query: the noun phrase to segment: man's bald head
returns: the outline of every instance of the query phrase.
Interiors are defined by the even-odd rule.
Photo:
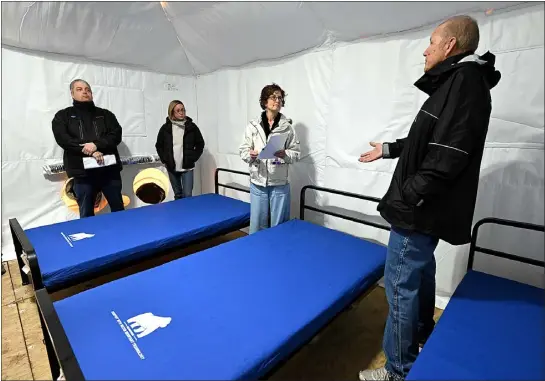
[[[456,38],[456,49],[458,54],[465,53],[465,52],[474,53],[478,47],[480,36],[477,22],[469,16],[463,15],[455,16],[447,20],[440,25],[442,29],[442,33],[445,38]]]
[[[479,29],[476,21],[468,16],[462,15],[460,16],[455,16],[446,20],[435,29],[430,38],[430,44],[424,53],[426,58],[426,62],[424,70],[427,71],[446,59],[452,56],[464,53],[475,53],[479,43]]]

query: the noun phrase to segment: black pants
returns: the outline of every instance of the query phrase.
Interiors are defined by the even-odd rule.
[[[76,196],[80,214],[80,218],[90,217],[94,216],[94,205],[98,192],[102,192],[108,203],[112,212],[123,211],[124,207],[122,196],[122,180],[119,172],[103,172],[95,174],[89,175],[83,177],[74,179],[74,189]]]

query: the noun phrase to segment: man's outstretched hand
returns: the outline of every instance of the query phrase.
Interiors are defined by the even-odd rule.
[[[360,155],[359,161],[361,162],[365,162],[365,163],[374,161],[380,158],[382,158],[383,153],[382,150],[382,143],[370,142],[370,146],[375,147],[371,150]]]

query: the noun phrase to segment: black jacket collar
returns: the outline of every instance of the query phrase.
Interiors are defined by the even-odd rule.
[[[467,63],[460,63],[461,60],[473,54],[468,52],[467,52],[448,58],[431,69],[427,72],[419,79],[414,84],[416,87],[430,96],[453,74],[455,70]],[[477,58],[482,62],[480,63],[475,62],[473,63],[469,62],[469,64],[477,65],[490,89],[496,86],[501,77],[501,73],[495,69],[495,55],[489,52],[488,52]]]
[[[429,95],[433,94],[445,81],[452,73],[457,66],[455,64],[465,57],[470,55],[470,53],[464,53],[446,59],[428,71],[414,83],[417,88]]]
[[[73,107],[78,111],[83,112],[87,112],[91,113],[95,111],[96,111],[96,107],[93,101],[91,101],[81,102],[74,99],[73,102]]]

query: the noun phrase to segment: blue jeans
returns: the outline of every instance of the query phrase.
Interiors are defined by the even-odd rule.
[[[383,347],[386,359],[386,370],[396,379],[404,379],[408,373],[419,352],[419,343],[424,343],[432,332],[435,324],[433,319],[435,304],[435,280],[436,266],[434,252],[438,242],[437,238],[415,232],[411,232],[392,227],[389,240],[384,277],[386,294],[389,307],[389,311],[384,334]]]
[[[183,172],[175,172],[167,171],[169,176],[170,182],[174,192],[174,198],[175,200],[192,196],[194,177],[194,170]]]
[[[81,178],[74,178],[74,190],[79,208],[80,218],[91,217],[95,215],[94,210],[94,206],[97,193],[101,190],[109,205],[111,212],[124,211],[124,205],[122,195],[122,181],[119,173],[110,175],[104,172],[102,175],[91,175]]]
[[[262,187],[251,183],[250,188],[250,201],[251,205],[250,228],[249,234],[255,233],[260,230],[268,228],[269,226],[273,227],[289,220],[290,214],[290,184],[275,186]],[[270,215],[270,225],[269,222],[269,213]]]

